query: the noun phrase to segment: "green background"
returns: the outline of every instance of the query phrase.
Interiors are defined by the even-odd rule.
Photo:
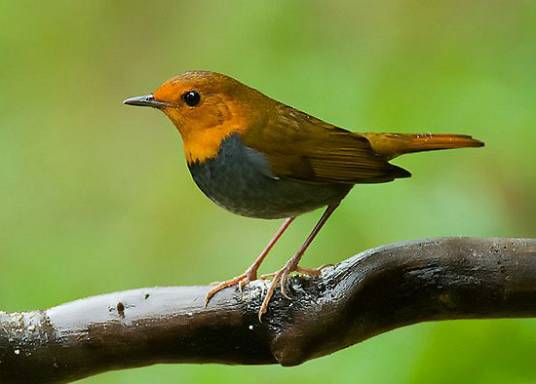
[[[66,1],[1,1],[0,11],[0,309],[10,311],[43,308],[88,295],[145,286],[202,284],[241,273],[264,245],[280,222],[237,217],[215,206],[194,186],[183,159],[180,137],[173,126],[159,112],[122,106],[123,98],[150,92],[166,79],[191,68],[224,72],[282,101],[342,127],[354,130],[417,132],[450,132],[471,134],[487,142],[486,148],[420,154],[395,161],[413,172],[415,177],[387,184],[359,186],[350,194],[306,255],[304,267],[336,262],[370,247],[399,240],[454,235],[536,237],[536,174],[536,1],[265,1]],[[536,320],[498,320],[429,323],[398,329],[332,355],[293,368],[204,365],[165,365],[107,373],[80,381],[84,383],[212,382],[405,383],[454,382],[535,383]],[[300,217],[264,265],[264,273],[277,269],[293,253],[320,214],[316,212]]]

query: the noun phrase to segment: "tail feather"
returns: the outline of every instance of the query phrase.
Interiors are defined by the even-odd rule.
[[[408,134],[386,133],[362,133],[369,141],[374,151],[385,156],[389,159],[391,159],[403,154],[424,151],[471,147],[479,147],[484,146],[484,143],[467,135],[447,134]]]

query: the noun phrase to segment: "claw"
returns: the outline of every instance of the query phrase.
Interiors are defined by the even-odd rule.
[[[246,274],[246,277],[243,279],[239,281],[237,285],[240,293],[243,294],[243,290],[248,284],[256,279]]]
[[[218,283],[213,288],[209,290],[205,297],[205,308],[213,296],[220,291],[231,286],[238,285],[238,288],[241,294],[243,289],[250,281],[256,280],[256,276],[250,272],[247,271],[241,275],[227,281],[222,282]]]
[[[276,272],[260,276],[260,278],[264,280],[271,277],[272,279],[270,286],[267,290],[258,313],[259,322],[262,322],[262,316],[267,312],[269,304],[278,286],[280,287],[281,295],[287,299],[292,300],[287,291],[287,286],[290,273],[295,272],[305,275],[316,277],[321,274],[321,269],[326,267],[325,266],[315,269],[304,268],[287,263],[283,268]],[[227,281],[217,283],[213,288],[208,291],[205,298],[205,308],[213,296],[223,289],[236,285],[242,295],[245,286],[250,282],[256,280],[257,277],[255,272],[248,270],[246,272],[234,278]],[[263,294],[265,293],[266,285],[263,285]]]
[[[287,285],[289,272],[288,271],[284,271],[281,277],[280,286],[282,296],[283,296],[288,299],[291,300],[290,296],[287,293],[287,288],[286,290]]]
[[[259,322],[263,323],[262,322],[262,317],[267,311],[269,303],[271,299],[272,298],[276,288],[281,280],[281,277],[284,271],[284,269],[281,270],[273,274],[273,278],[269,288],[263,300],[260,308],[258,314]]]
[[[313,277],[317,277],[321,275],[321,270],[327,266],[325,265],[318,268],[305,268],[298,266],[293,266],[288,264],[278,271],[260,276],[261,279],[267,279],[271,277],[272,280],[269,288],[265,295],[258,313],[259,321],[262,322],[262,316],[267,312],[269,303],[273,296],[278,285],[280,288],[281,295],[287,299],[292,300],[287,291],[289,275],[293,272]]]
[[[288,275],[294,269],[287,265],[279,271],[269,274],[274,277],[271,282],[270,287],[265,295],[258,313],[259,322],[262,322],[262,316],[267,312],[268,306],[275,292],[275,290],[279,285],[281,290],[281,294],[286,298],[290,300],[291,299],[286,292],[285,286],[287,282]]]

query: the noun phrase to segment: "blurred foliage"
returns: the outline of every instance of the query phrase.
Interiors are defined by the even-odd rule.
[[[357,186],[308,252],[304,264],[311,266],[338,261],[364,249],[397,240],[450,235],[535,237],[536,145],[536,1],[332,1],[104,1],[76,2],[65,1],[0,1],[0,210],[0,309],[10,311],[46,307],[87,295],[144,286],[204,283],[236,275],[250,263],[279,223],[233,216],[212,204],[193,184],[182,156],[179,136],[164,116],[154,111],[128,108],[120,104],[124,97],[148,93],[167,78],[191,68],[224,72],[278,99],[328,121],[353,130],[468,133],[486,141],[486,148],[413,155],[395,161],[413,172],[414,178],[388,184]],[[333,355],[294,368],[193,365],[159,366],[104,374],[82,381],[86,383],[204,382],[313,383],[337,382],[396,383],[462,382],[523,383],[536,381],[533,359],[536,320],[499,320],[428,323],[393,331]],[[299,219],[266,262],[264,272],[276,269],[292,254],[320,214],[316,211]]]

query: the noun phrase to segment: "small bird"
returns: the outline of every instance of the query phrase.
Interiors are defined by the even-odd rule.
[[[241,275],[218,284],[206,294],[206,304],[220,290],[237,284],[240,289],[249,282],[256,280],[259,267],[274,245],[297,216],[321,207],[326,207],[320,219],[303,244],[281,269],[272,274],[272,281],[259,310],[259,321],[265,312],[277,286],[281,286],[281,293],[288,298],[285,287],[289,274],[293,272],[318,277],[320,269],[303,268],[298,264],[306,250],[328,219],[355,184],[388,182],[398,178],[406,178],[412,175],[406,170],[388,162],[402,154],[422,151],[483,146],[483,142],[466,135],[442,134],[356,133],[337,127],[275,100],[228,76],[210,71],[189,71],[166,81],[151,94],[125,99],[123,104],[152,107],[161,110],[174,124],[182,137],[187,165],[195,182],[205,195],[220,206],[236,214],[265,219],[285,219],[282,225],[251,266]]]

